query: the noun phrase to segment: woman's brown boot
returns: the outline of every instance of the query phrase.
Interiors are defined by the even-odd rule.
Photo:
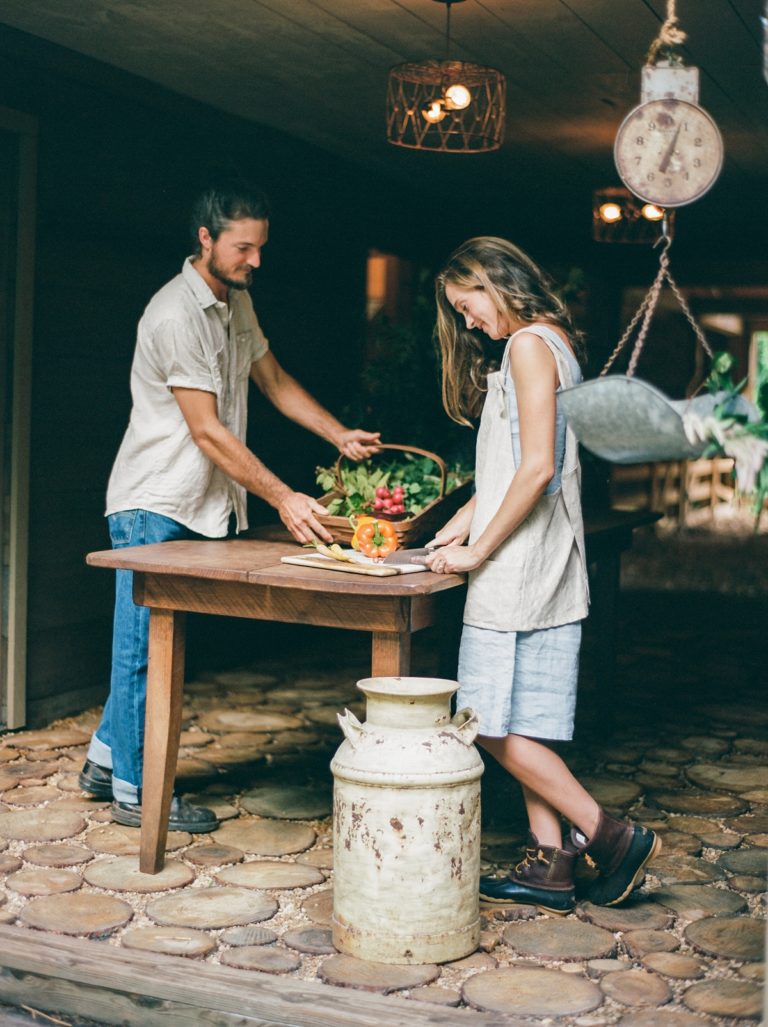
[[[661,851],[661,840],[652,830],[614,818],[601,809],[598,825],[592,837],[588,839],[575,829],[571,833],[571,840],[575,848],[597,867],[599,874],[588,890],[587,898],[596,905],[614,906],[623,901],[642,880],[645,866]]]
[[[560,848],[541,845],[533,832],[529,832],[525,858],[504,878],[482,877],[480,881],[480,896],[482,900],[499,904],[533,904],[543,911],[564,916],[574,908],[575,898],[573,875],[576,853]]]

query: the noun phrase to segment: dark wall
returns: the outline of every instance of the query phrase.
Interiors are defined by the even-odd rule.
[[[385,248],[417,238],[424,226],[401,216],[396,189],[325,153],[276,132],[228,117],[34,38],[2,28],[0,38],[0,104],[39,118],[39,164],[34,327],[29,606],[29,716],[33,723],[77,709],[105,694],[109,662],[112,574],[85,567],[85,553],[109,546],[103,514],[106,480],[129,415],[129,374],[137,322],[149,297],[178,270],[190,248],[187,222],[190,203],[212,169],[234,167],[264,186],[275,208],[264,265],[254,279],[253,296],[263,326],[280,361],[332,410],[340,410],[348,399],[363,356],[365,259],[369,247]],[[330,446],[283,420],[258,395],[253,402],[248,440],[263,460],[296,488],[313,489],[313,467],[336,456]],[[252,520],[264,520],[270,515],[264,504],[253,503]]]

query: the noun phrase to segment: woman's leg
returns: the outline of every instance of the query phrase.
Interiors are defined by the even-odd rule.
[[[520,735],[510,734],[501,738],[479,736],[477,740],[501,765],[519,781],[523,787],[532,830],[543,843],[560,847],[562,843],[561,830],[557,813],[561,813],[589,838],[595,832],[600,816],[600,807],[573,775],[560,756],[544,743]],[[528,798],[530,792],[531,806]]]

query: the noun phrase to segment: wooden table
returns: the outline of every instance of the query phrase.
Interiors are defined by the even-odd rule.
[[[192,612],[367,631],[372,635],[371,675],[376,676],[407,676],[410,670],[411,634],[438,622],[441,612],[458,609],[465,576],[434,574],[429,571],[379,578],[281,564],[280,558],[300,551],[295,543],[261,538],[221,541],[179,541],[90,553],[86,561],[93,566],[134,571],[133,592],[135,603],[151,608],[143,775],[140,868],[143,873],[158,873],[163,864],[169,813],[179,745],[183,692],[186,612]],[[605,644],[613,647],[612,625],[621,552],[631,546],[633,528],[656,519],[656,515],[611,513],[587,524],[588,556],[597,569],[593,616],[604,618]],[[610,656],[601,673],[612,676]]]

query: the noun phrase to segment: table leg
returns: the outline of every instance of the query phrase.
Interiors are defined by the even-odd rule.
[[[142,793],[142,818],[139,868],[142,873],[154,874],[162,870],[179,745],[183,696],[185,629],[185,613],[153,608],[150,615],[149,648]]]
[[[407,676],[410,672],[411,642],[411,632],[372,632],[372,663],[371,670],[372,676]]]

